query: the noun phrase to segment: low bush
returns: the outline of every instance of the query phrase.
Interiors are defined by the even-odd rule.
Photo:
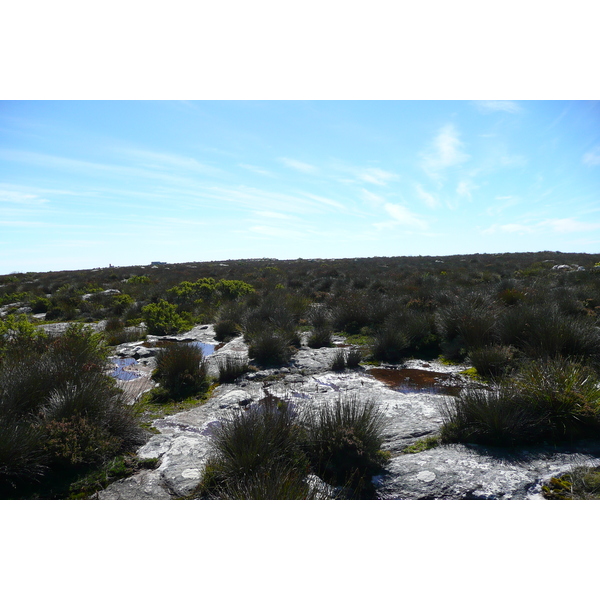
[[[214,327],[216,340],[226,342],[241,334],[241,327],[235,321],[228,319],[217,321]]]
[[[248,371],[249,366],[247,360],[243,358],[230,355],[226,355],[225,357],[220,358],[218,363],[219,373],[218,377],[219,383],[232,383]]]
[[[369,497],[373,492],[371,481],[372,476],[380,472],[388,458],[382,449],[384,419],[383,415],[373,402],[361,402],[353,396],[338,399],[334,404],[327,404],[306,413],[304,420],[307,434],[306,449],[312,468],[317,475],[326,482],[335,486],[346,486],[350,488],[354,497]]]
[[[497,378],[501,377],[507,373],[510,367],[514,354],[512,349],[507,346],[493,345],[477,348],[472,350],[468,353],[468,357],[480,376],[487,378]]]
[[[242,411],[229,420],[222,421],[214,431],[211,439],[212,453],[206,465],[203,479],[196,493],[202,497],[217,498],[275,499],[287,495],[305,497],[309,492],[308,485],[303,482],[307,474],[308,464],[301,448],[302,431],[296,422],[296,415],[288,404],[271,400],[246,411]]]
[[[164,300],[161,300],[157,303],[152,303],[142,308],[142,312],[149,334],[156,335],[166,335],[176,333],[192,326],[191,320],[185,315],[181,315],[177,313],[177,307]]]
[[[465,389],[457,399],[447,402],[444,408],[444,424],[442,428],[442,439],[446,442],[468,442],[504,446],[545,442],[574,441],[580,439],[597,437],[600,433],[600,390],[597,379],[591,370],[578,364],[560,360],[534,362],[523,368],[518,374],[503,382],[493,390]]]
[[[19,489],[28,482],[35,481],[43,482],[61,476],[63,467],[98,464],[117,453],[131,449],[143,441],[144,436],[131,407],[127,405],[122,392],[107,373],[106,350],[101,336],[81,326],[72,326],[60,337],[43,337],[16,339],[5,347],[0,366],[0,484],[3,494]]]
[[[259,333],[254,335],[249,344],[249,357],[254,360],[259,366],[266,367],[275,367],[285,365],[290,361],[293,352],[292,341],[288,335],[274,330],[265,329]]]
[[[307,345],[312,348],[330,347],[333,345],[332,338],[332,332],[330,328],[325,326],[313,329],[307,341]]]
[[[409,342],[405,334],[401,331],[392,326],[386,326],[375,333],[372,349],[373,359],[393,363],[397,363],[407,356],[406,350],[409,346]]]
[[[362,359],[362,354],[359,348],[351,348],[346,356],[346,364],[347,368],[352,369],[359,367],[359,364]]]
[[[346,353],[344,349],[340,348],[335,351],[333,359],[331,365],[331,370],[338,372],[344,371],[346,367]]]
[[[156,368],[152,375],[153,379],[159,383],[168,393],[176,398],[181,398],[200,393],[208,389],[209,384],[206,366],[204,360],[202,349],[194,344],[182,343],[173,343],[164,348],[160,349],[156,355]]]

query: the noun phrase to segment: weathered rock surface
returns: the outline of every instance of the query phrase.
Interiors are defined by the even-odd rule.
[[[403,454],[403,450],[414,442],[438,431],[442,423],[441,406],[453,399],[445,394],[410,390],[396,391],[375,378],[364,368],[335,374],[329,369],[337,348],[310,349],[304,346],[293,358],[288,367],[250,373],[237,383],[218,386],[206,404],[154,421],[154,427],[160,431],[138,450],[140,458],[159,458],[157,470],[140,472],[131,478],[114,483],[96,496],[100,499],[164,499],[185,497],[199,484],[204,463],[210,451],[211,430],[221,420],[243,410],[250,410],[268,395],[286,399],[298,411],[351,395],[363,399],[374,399],[386,417],[384,448],[393,455],[385,471],[376,480],[379,499],[542,499],[540,487],[552,477],[567,471],[574,465],[600,465],[600,446],[556,449],[541,448],[518,452],[494,451],[484,447],[457,445],[438,447],[415,454]],[[242,338],[236,338],[207,357],[210,372],[217,375],[219,358],[230,353],[247,357],[247,348]],[[183,335],[171,339],[216,344],[213,326],[200,326]],[[140,387],[154,385],[150,377],[153,358],[140,356],[140,379],[122,384]],[[411,361],[407,366],[456,375],[462,368],[435,362]],[[134,344],[126,344],[117,350],[120,355],[129,348],[139,348]]]

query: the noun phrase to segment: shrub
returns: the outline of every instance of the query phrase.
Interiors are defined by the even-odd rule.
[[[492,346],[487,346],[471,350],[468,354],[468,357],[480,376],[485,377],[497,378],[503,376],[508,370],[513,357],[513,352],[511,348],[507,346],[494,345]]]
[[[255,360],[258,365],[265,367],[275,367],[287,364],[291,358],[293,350],[289,336],[284,333],[267,329],[254,335],[249,346],[249,357]]]
[[[312,332],[307,341],[307,345],[312,348],[330,347],[333,345],[332,338],[332,332],[330,328],[326,327],[319,328],[315,328]]]
[[[600,391],[598,381],[590,370],[580,365],[561,360],[553,361],[539,361],[528,365],[519,373],[493,390],[467,389],[453,402],[444,406],[444,424],[442,428],[442,437],[445,442],[457,441],[506,446],[553,441],[573,440],[597,436],[600,431]]]
[[[446,401],[442,406],[443,425],[441,429],[441,438],[444,443],[460,442],[486,444],[498,446],[512,446],[532,441],[537,429],[537,418],[529,405],[520,401],[514,389],[507,385],[493,390],[468,388],[462,391],[458,398]]]
[[[218,376],[219,383],[232,383],[241,376],[248,371],[248,362],[243,358],[230,355],[226,355],[225,357],[221,357],[218,364],[219,372],[219,378]]]
[[[346,367],[346,354],[344,349],[340,348],[335,351],[333,360],[331,366],[331,370],[339,372],[344,371]]]
[[[229,420],[222,421],[214,431],[211,441],[212,452],[197,494],[214,498],[256,498],[275,499],[291,489],[299,491],[301,496],[309,493],[308,485],[302,483],[307,473],[307,462],[301,448],[302,429],[296,425],[295,413],[286,402],[267,401],[258,406],[239,413]]]
[[[226,342],[241,334],[241,328],[235,321],[228,319],[217,321],[214,327],[216,340]]]
[[[153,335],[165,335],[179,332],[191,326],[192,325],[190,321],[177,313],[177,307],[164,300],[161,300],[157,303],[149,304],[142,309],[142,313],[149,333]]]
[[[410,345],[404,333],[400,331],[392,326],[385,326],[375,334],[374,342],[372,347],[372,351],[374,359],[391,363],[396,363],[401,361],[406,355],[406,350]]]
[[[131,449],[144,439],[132,410],[126,403],[121,391],[107,373],[106,350],[100,335],[80,326],[70,326],[62,336],[35,339],[35,343],[8,344],[0,367],[0,485],[17,485],[27,480],[57,476],[59,465],[100,462],[108,455]]]
[[[355,397],[339,398],[334,404],[326,404],[319,408],[308,412],[304,418],[307,435],[306,449],[311,465],[318,476],[331,485],[342,485],[351,487],[358,496],[372,494],[371,477],[381,471],[386,461],[386,455],[381,451],[384,421],[383,415],[372,401],[362,402]]]
[[[196,345],[184,343],[174,343],[158,351],[156,355],[156,368],[152,375],[153,379],[162,385],[168,393],[177,398],[185,397],[205,391],[208,387],[208,377],[202,349]]]
[[[362,354],[359,348],[351,348],[348,353],[346,357],[346,364],[347,368],[352,369],[359,367],[359,364],[362,359]]]
[[[577,466],[567,473],[559,477],[553,478],[547,484],[542,487],[542,493],[545,498],[551,500],[567,500],[578,499],[585,500],[592,499],[596,500],[600,499],[600,467],[581,466]]]

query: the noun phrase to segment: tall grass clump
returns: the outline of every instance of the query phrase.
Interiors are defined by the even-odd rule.
[[[361,401],[352,396],[338,399],[334,404],[325,404],[317,409],[307,412],[304,418],[307,435],[306,446],[308,456],[315,473],[326,482],[335,486],[346,486],[352,489],[355,497],[367,497],[373,492],[371,477],[381,471],[387,459],[386,455],[381,449],[383,438],[384,416],[372,401]]]
[[[232,383],[248,371],[248,361],[244,358],[231,355],[226,355],[225,357],[221,357],[218,363],[219,375],[218,377],[219,383]]]
[[[310,497],[311,490],[305,480],[308,470],[308,464],[302,449],[302,429],[298,426],[294,410],[285,402],[268,401],[246,411],[242,411],[228,420],[222,421],[213,431],[211,442],[212,452],[206,465],[204,475],[197,492],[200,497],[223,499],[301,499]]]
[[[169,394],[176,398],[186,397],[206,391],[209,385],[207,371],[202,350],[198,345],[183,343],[174,343],[160,350],[156,355],[156,368],[152,376]]]
[[[596,437],[600,434],[600,391],[598,379],[588,367],[562,359],[533,362],[524,367],[521,371],[492,390],[465,389],[459,397],[445,404],[442,438],[445,442],[470,442],[502,446],[524,445],[533,443],[571,441]]]

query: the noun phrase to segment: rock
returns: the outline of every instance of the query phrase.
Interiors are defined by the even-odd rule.
[[[402,450],[420,439],[437,434],[443,422],[442,411],[444,405],[453,401],[452,396],[402,387],[397,391],[372,376],[368,367],[336,373],[329,370],[336,348],[301,348],[287,367],[246,374],[238,383],[219,385],[208,400],[200,406],[154,421],[153,425],[160,431],[138,450],[140,458],[158,458],[162,461],[156,470],[139,473],[128,479],[114,483],[97,496],[101,499],[160,499],[186,497],[198,485],[211,447],[211,434],[221,421],[245,410],[254,410],[266,396],[284,399],[296,411],[350,397],[373,401],[381,408],[385,421],[383,448],[392,455],[384,472],[372,479],[379,499],[541,499],[542,484],[576,465],[600,465],[600,442],[596,445],[549,449],[544,447],[518,451],[496,450],[480,446],[459,444],[440,446],[415,454],[404,454]],[[464,366],[444,365],[437,361],[407,361],[404,367],[458,376]],[[218,357],[230,354],[247,357],[247,348],[242,338],[236,338],[208,357],[207,362],[218,370]],[[215,343],[213,325],[196,327],[181,337],[197,339],[206,343]],[[339,491],[310,475],[311,486],[316,486],[321,497],[336,497]],[[141,382],[121,382],[121,386],[150,384],[151,366],[136,366],[147,378]],[[142,346],[137,343],[119,346],[118,353],[139,352]]]

